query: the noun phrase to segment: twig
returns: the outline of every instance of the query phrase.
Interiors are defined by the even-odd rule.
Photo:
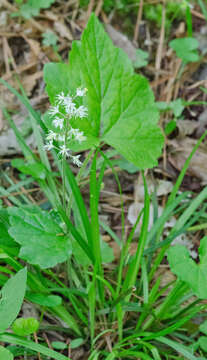
[[[36,345],[37,343],[38,345],[38,341],[37,334],[36,333],[33,334]],[[42,359],[40,355],[40,353],[38,353],[38,360],[42,360]]]
[[[205,19],[204,15],[192,9],[191,10],[192,15],[193,15],[203,20],[205,20]]]
[[[164,45],[165,29],[165,25],[166,13],[165,4],[164,2],[162,9],[162,22],[160,35],[158,48],[156,56],[155,68],[156,70],[156,79],[157,79],[159,75],[157,71],[160,69],[162,57],[163,45]]]
[[[98,17],[102,9],[103,4],[103,0],[99,0],[95,10],[96,17],[97,15]]]
[[[90,3],[89,3],[86,15],[86,21],[85,26],[90,16],[92,11],[93,11],[94,3],[95,5],[95,0],[90,0]]]
[[[133,42],[136,44],[137,44],[139,35],[139,30],[142,17],[143,9],[143,0],[140,0],[140,2],[137,14],[137,18],[135,27],[134,34]]]

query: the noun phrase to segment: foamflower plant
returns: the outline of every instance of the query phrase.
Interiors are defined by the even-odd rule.
[[[73,97],[69,93],[66,95],[62,92],[56,95],[54,105],[50,107],[49,112],[51,122],[54,130],[49,130],[48,134],[46,137],[46,142],[45,149],[48,150],[56,149],[61,157],[65,158],[69,157],[76,166],[80,167],[82,164],[80,160],[80,155],[73,156],[69,145],[71,141],[76,141],[80,143],[86,140],[83,132],[76,128],[73,128],[70,121],[76,118],[83,119],[88,116],[88,111],[86,106],[82,105],[78,106],[76,99],[82,97],[86,94],[87,88],[77,88],[76,93]]]

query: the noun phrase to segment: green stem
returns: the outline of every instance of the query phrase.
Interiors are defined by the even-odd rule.
[[[66,157],[65,154],[62,160],[62,188],[63,204],[63,208],[65,212],[66,213],[67,213],[66,202]]]

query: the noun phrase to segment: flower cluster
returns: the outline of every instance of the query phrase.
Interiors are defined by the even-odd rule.
[[[81,162],[79,159],[80,155],[73,156],[68,146],[68,143],[73,140],[77,141],[80,143],[86,139],[82,131],[78,129],[71,126],[70,120],[77,118],[81,119],[88,116],[88,112],[86,107],[82,105],[79,106],[76,104],[77,98],[83,97],[86,93],[87,89],[79,88],[76,91],[76,95],[72,96],[69,94],[66,95],[62,92],[56,96],[55,101],[55,105],[50,107],[49,111],[52,121],[53,128],[55,129],[54,131],[50,130],[46,138],[47,142],[44,148],[49,151],[54,148],[58,149],[59,153],[62,157],[69,157],[73,162],[76,166],[81,166]],[[58,144],[58,148],[54,143],[55,140]]]

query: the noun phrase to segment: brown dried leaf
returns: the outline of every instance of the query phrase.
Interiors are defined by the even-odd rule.
[[[70,41],[74,40],[73,39],[73,37],[69,29],[63,22],[57,21],[54,24],[54,28],[57,33],[63,38],[65,38],[69,40]]]
[[[178,138],[181,139],[185,138],[188,135],[192,135],[196,129],[197,129],[199,125],[197,121],[191,120],[178,120],[177,122],[177,126],[179,130],[179,134]]]
[[[37,80],[41,78],[43,76],[43,72],[41,71],[38,72],[31,75],[26,75],[23,79],[22,84],[24,88],[26,93],[28,94],[26,95],[30,95],[36,84]]]
[[[180,171],[183,167],[185,162],[189,156],[193,148],[197,142],[196,140],[187,137],[181,140],[177,139],[170,142],[173,148],[169,157],[170,162],[176,169]],[[191,160],[188,170],[188,174],[196,177],[202,180],[202,185],[207,184],[207,147],[205,143],[202,143]]]
[[[114,27],[109,24],[108,24],[106,25],[105,26],[106,30],[111,38],[115,46],[122,48],[127,54],[132,61],[135,61],[136,59],[136,49],[130,40],[124,35],[120,32],[115,29]]]

